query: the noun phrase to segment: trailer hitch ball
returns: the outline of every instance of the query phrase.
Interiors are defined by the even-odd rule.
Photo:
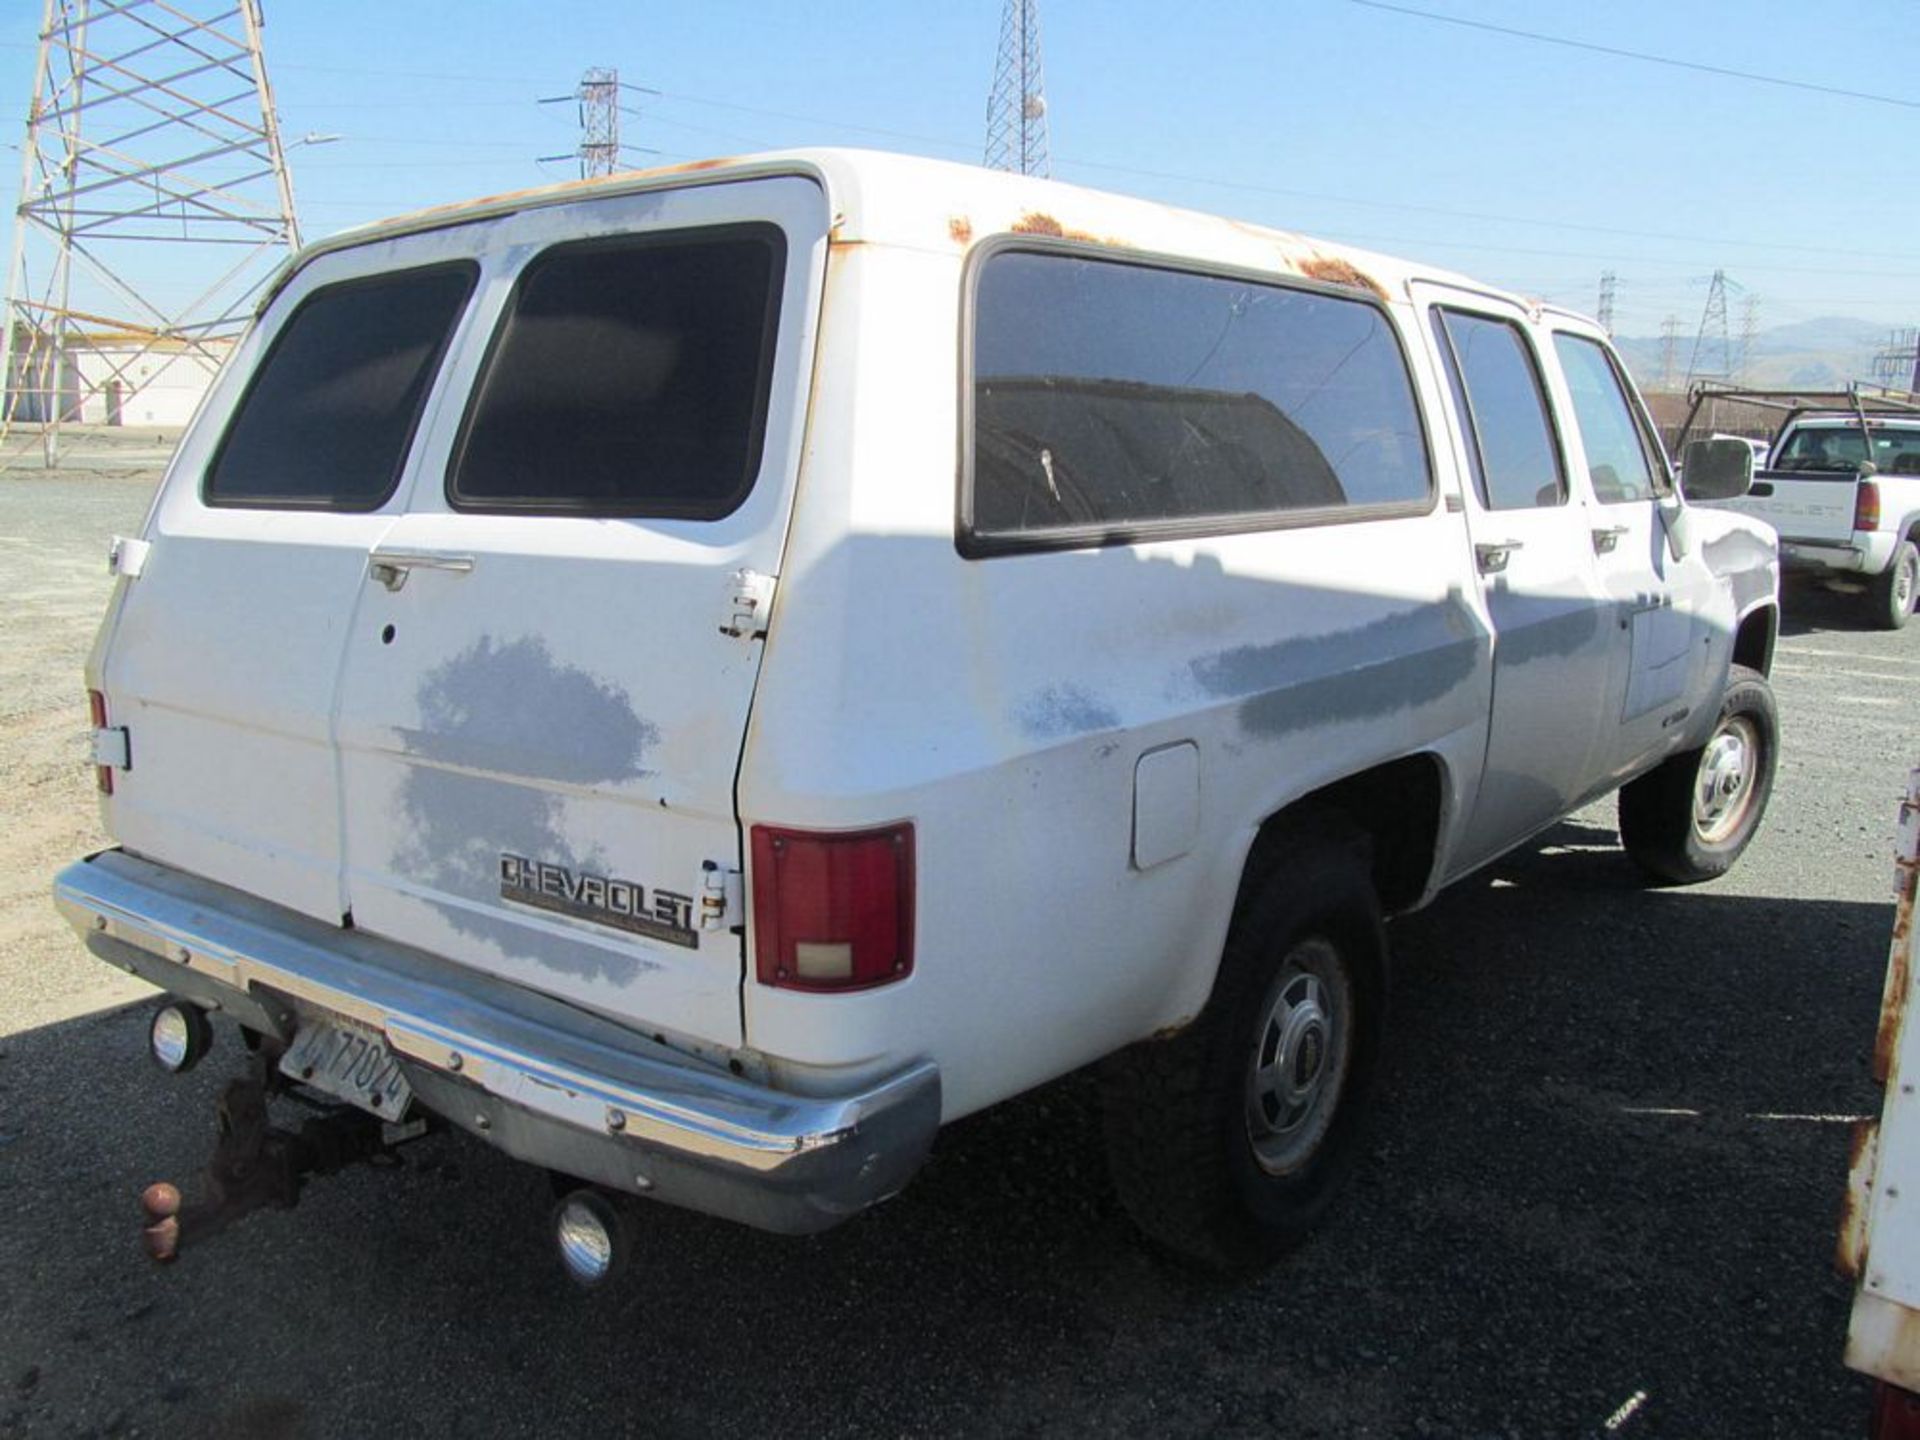
[[[149,1030],[150,1055],[160,1068],[171,1074],[180,1074],[192,1069],[205,1055],[212,1046],[212,1028],[205,1014],[198,1006],[177,1000],[163,1003],[154,1011]]]
[[[554,1235],[562,1265],[569,1278],[586,1290],[599,1287],[622,1267],[630,1247],[624,1218],[607,1196],[595,1190],[582,1187],[562,1197],[553,1211]]]

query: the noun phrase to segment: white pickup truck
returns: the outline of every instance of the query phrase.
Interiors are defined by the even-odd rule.
[[[944,1123],[1099,1061],[1118,1192],[1147,1233],[1176,1253],[1222,1268],[1267,1262],[1314,1223],[1347,1167],[1385,1028],[1386,919],[1617,788],[1626,849],[1661,883],[1720,875],[1756,833],[1774,772],[1778,558],[1766,527],[1680,497],[1640,400],[1594,324],[1427,267],[1051,182],[890,155],[815,150],[649,172],[434,210],[310,246],[278,279],[176,455],[143,532],[115,545],[116,588],[86,675],[109,849],[61,872],[56,899],[94,954],[168,991],[150,1029],[154,1058],[179,1071],[208,1050],[208,1011],[239,1023],[252,1051],[203,1187],[147,1194],[155,1255],[424,1125],[455,1127],[565,1178],[554,1231],[576,1277],[605,1275],[634,1195],[791,1233],[827,1227],[905,1186]],[[1736,493],[1751,470],[1745,447],[1718,441],[1690,462],[1701,493]],[[275,1128],[267,1097],[292,1086],[341,1108],[292,1132]]]
[[[1765,467],[1755,475],[1747,495],[1715,503],[1769,522],[1779,533],[1782,564],[1787,574],[1861,593],[1868,618],[1885,629],[1905,626],[1920,595],[1920,397],[1857,389],[1828,395],[1702,387],[1696,394],[1682,444],[1705,408],[1745,404],[1784,413]]]

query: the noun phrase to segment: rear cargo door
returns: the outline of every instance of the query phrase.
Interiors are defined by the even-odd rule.
[[[115,836],[127,849],[338,924],[343,912],[338,780],[329,722],[349,622],[364,582],[367,554],[399,513],[408,451],[459,332],[480,272],[470,261],[421,262],[385,243],[320,258],[303,269],[272,302],[216,383],[196,424],[184,438],[143,535],[151,547],[137,578],[126,580],[103,652],[102,682],[113,726],[128,729],[130,768],[116,775],[110,819]]]
[[[812,179],[778,177],[614,197],[512,215],[458,232],[483,275],[471,343],[450,365],[453,394],[425,438],[404,514],[363,554],[338,706],[348,896],[355,925],[696,1044],[738,1045],[741,971],[734,782],[798,465],[828,229],[826,197]]]

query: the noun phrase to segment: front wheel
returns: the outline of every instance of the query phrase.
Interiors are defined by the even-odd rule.
[[[1885,629],[1898,629],[1904,627],[1913,613],[1916,596],[1920,591],[1920,549],[1912,540],[1902,540],[1897,546],[1891,565],[1869,588],[1868,598],[1876,624]]]
[[[1199,1018],[1175,1037],[1136,1044],[1104,1066],[1105,1127],[1115,1187],[1132,1218],[1150,1238],[1179,1257],[1219,1271],[1243,1271],[1270,1263],[1306,1235],[1330,1203],[1353,1160],[1356,1131],[1370,1088],[1384,1015],[1387,950],[1364,837],[1340,827],[1303,828],[1267,850],[1273,861],[1245,897],[1229,934],[1213,992]]]
[[[1769,683],[1760,673],[1742,666],[1733,666],[1714,731],[1703,747],[1675,756],[1621,789],[1619,796],[1619,830],[1628,855],[1658,883],[1688,884],[1716,878],[1728,872],[1755,835],[1769,799],[1777,764],[1778,742],[1777,711]]]

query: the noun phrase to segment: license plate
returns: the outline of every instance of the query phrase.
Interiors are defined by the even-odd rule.
[[[301,1026],[292,1045],[282,1057],[279,1069],[292,1078],[394,1123],[402,1120],[411,1102],[412,1091],[398,1059],[389,1052],[380,1036],[369,1030],[337,1021],[308,1021]]]

